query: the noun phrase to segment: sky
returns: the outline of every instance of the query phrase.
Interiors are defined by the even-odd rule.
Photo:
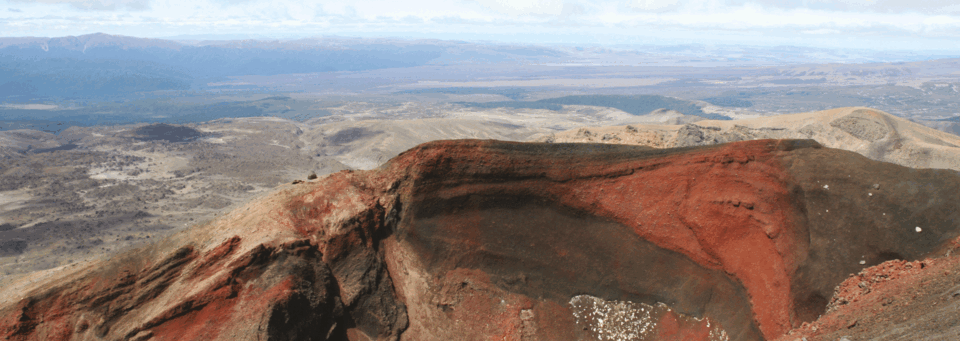
[[[570,0],[393,0],[325,1],[291,0],[262,1],[254,0],[0,0],[0,36],[29,36],[56,37],[100,32],[109,34],[156,38],[187,37],[236,39],[240,38],[283,39],[323,36],[379,37],[443,39],[538,44],[604,45],[685,44],[774,46],[778,45],[886,50],[960,50],[960,5],[954,0],[810,0],[788,1],[758,0],[634,0],[612,1]]]

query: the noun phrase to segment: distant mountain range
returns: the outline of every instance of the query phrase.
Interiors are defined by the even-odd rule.
[[[0,99],[19,99],[43,97],[70,98],[110,95],[122,95],[144,91],[197,89],[207,82],[227,76],[246,75],[267,75],[343,71],[352,71],[419,66],[431,63],[497,63],[509,61],[554,61],[567,56],[562,51],[540,47],[474,44],[448,41],[410,41],[379,39],[318,38],[284,41],[261,41],[257,40],[180,42],[169,40],[139,38],[99,34],[53,38],[0,38]]]
[[[933,70],[942,70],[933,59],[955,57],[951,55],[920,54],[908,51],[878,51],[832,50],[796,47],[705,46],[701,45],[603,47],[517,44],[444,40],[411,40],[387,38],[359,38],[325,37],[290,40],[170,40],[98,34],[52,38],[40,37],[0,38],[0,102],[24,103],[68,99],[121,99],[129,95],[158,91],[219,89],[234,76],[264,76],[345,71],[360,71],[430,66],[506,65],[510,67],[532,65],[551,67],[554,72],[568,73],[578,67],[615,66],[621,67],[648,66],[654,74],[670,67],[697,66],[701,69],[746,70],[750,68],[805,64],[918,62]],[[702,76],[699,71],[689,72],[690,68],[683,68],[685,78]],[[466,78],[478,76],[475,72],[465,69]],[[240,91],[244,86],[230,88]]]

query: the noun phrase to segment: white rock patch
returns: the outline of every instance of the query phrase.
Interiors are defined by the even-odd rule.
[[[658,303],[654,306],[643,303],[636,303],[628,301],[609,301],[589,295],[580,295],[572,298],[569,302],[579,330],[583,330],[589,335],[584,335],[580,340],[614,341],[629,340],[656,340],[659,335],[659,319],[666,313],[673,310],[663,303]],[[729,337],[719,325],[711,325],[708,319],[706,327],[711,328],[708,340],[715,341],[729,341]],[[673,312],[680,319],[702,322],[704,320]]]

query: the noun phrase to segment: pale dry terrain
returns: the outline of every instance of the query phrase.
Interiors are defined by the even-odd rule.
[[[632,125],[577,128],[559,133],[536,136],[533,140],[556,142],[590,142],[645,145],[657,148],[665,148],[715,144],[735,141],[761,139],[813,139],[828,147],[853,151],[875,160],[884,161],[915,168],[935,168],[960,170],[960,137],[915,123],[878,110],[862,107],[849,107],[823,111],[726,121],[705,120],[683,125]]]

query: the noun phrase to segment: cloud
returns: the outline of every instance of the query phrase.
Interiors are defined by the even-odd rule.
[[[805,30],[801,31],[802,34],[823,35],[833,35],[840,34],[842,33],[838,30],[834,29],[823,29]]]
[[[11,12],[18,13],[22,13],[22,10],[14,8],[8,8],[8,11]]]
[[[716,8],[744,6],[760,6],[768,8],[791,9],[802,9],[832,11],[855,12],[893,13],[913,12],[928,14],[943,14],[945,10],[956,4],[956,0],[924,0],[920,1],[914,0],[816,0],[794,1],[770,0],[695,0],[683,2],[689,7],[697,7],[701,8],[708,7]],[[670,0],[635,0],[639,1],[646,1],[661,2]]]
[[[24,3],[53,4],[66,4],[80,10],[91,11],[113,11],[123,9],[137,11],[142,11],[150,9],[150,5],[149,0],[9,0],[13,2]]]
[[[510,16],[539,15],[550,15],[554,16],[562,14],[564,3],[562,0],[474,0],[482,7],[496,12]]]
[[[710,42],[800,45],[810,42],[843,46],[859,42],[863,46],[904,41],[923,48],[922,39],[931,39],[930,48],[941,48],[944,40],[960,38],[960,6],[943,0],[921,1],[883,0],[814,0],[796,1],[750,0],[410,0],[402,2],[393,0],[317,1],[287,0],[254,1],[250,0],[8,0],[32,5],[19,7],[24,13],[0,23],[2,35],[36,35],[59,36],[98,32],[126,35],[157,37],[196,34],[256,34],[261,36],[296,37],[327,35],[363,36],[402,36],[424,38],[524,41],[531,43],[550,41],[582,43]]]
[[[662,11],[673,10],[679,8],[680,6],[679,0],[635,0],[627,2],[627,7],[637,10],[643,11],[664,12]]]

